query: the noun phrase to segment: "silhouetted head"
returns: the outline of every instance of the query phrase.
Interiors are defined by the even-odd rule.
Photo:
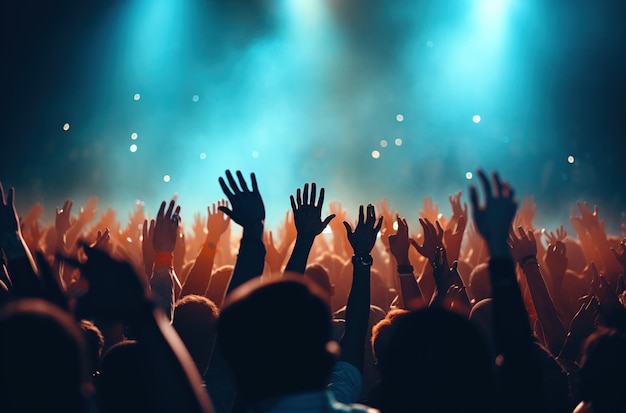
[[[91,321],[85,320],[80,320],[79,325],[85,343],[87,360],[88,366],[87,365],[88,370],[91,374],[95,373],[98,367],[104,344],[104,339],[101,332]]]
[[[392,326],[393,321],[397,316],[408,313],[408,311],[404,309],[396,309],[388,312],[385,318],[377,323],[372,329],[371,343],[374,359],[379,368],[385,361],[386,352],[391,338]]]
[[[228,298],[218,320],[218,344],[233,373],[242,395],[247,401],[253,403],[266,398],[289,394],[323,389],[334,362],[334,356],[329,350],[329,340],[331,333],[331,317],[327,304],[314,292],[315,286],[300,280],[284,279],[260,286],[248,283],[234,291]]]
[[[4,412],[17,411],[48,411],[83,412],[88,388],[88,376],[86,368],[84,343],[79,329],[69,314],[43,300],[33,299],[23,299],[8,304],[0,310],[0,410]]]
[[[583,400],[592,403],[593,409],[597,413],[626,411],[626,374],[626,336],[614,329],[601,328],[594,333],[586,340],[583,354],[582,367],[580,373],[580,395]]]
[[[131,412],[146,411],[146,403],[149,399],[147,390],[145,386],[145,378],[143,374],[143,358],[140,344],[135,341],[125,341],[112,346],[103,357],[97,378],[95,382],[102,408],[106,413],[121,412]]]
[[[210,282],[207,288],[206,297],[212,301],[220,308],[222,307],[226,290],[231,279],[234,267],[231,265],[225,265],[217,269],[212,273]]]
[[[486,263],[481,263],[474,267],[470,275],[470,282],[468,288],[470,294],[475,303],[487,298],[491,297],[491,285],[488,264]]]
[[[174,312],[173,325],[190,354],[201,374],[207,369],[215,340],[217,329],[217,320],[219,315],[219,311],[216,305],[210,300],[202,296],[196,295],[187,295],[178,301],[175,306]]]
[[[391,335],[385,352],[384,361],[381,367],[382,412],[413,412],[417,411],[449,413],[470,412],[489,412],[493,403],[494,391],[491,362],[487,346],[481,334],[468,320],[457,314],[438,308],[432,307],[397,316],[392,320]]]
[[[314,263],[307,266],[304,273],[305,278],[310,280],[316,284],[325,294],[328,298],[327,302],[330,308],[330,302],[331,298],[334,293],[334,287],[331,283],[327,269],[323,265]]]

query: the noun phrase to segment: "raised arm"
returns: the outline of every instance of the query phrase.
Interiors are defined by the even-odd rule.
[[[536,309],[538,318],[543,328],[546,343],[548,348],[553,355],[557,356],[562,348],[566,334],[563,324],[559,318],[556,308],[549,293],[537,260],[537,247],[535,238],[532,230],[525,232],[523,228],[518,228],[519,237],[512,230],[509,242],[513,257],[522,270],[526,278],[529,288],[533,303]]]
[[[216,204],[214,203],[207,208],[208,212],[207,227],[207,235],[198,255],[196,258],[181,292],[181,297],[190,294],[205,295],[209,282],[218,245],[220,238],[227,230],[230,223],[230,218],[226,217],[223,211],[217,209],[220,207],[228,207],[227,201],[221,200]]]
[[[32,255],[22,235],[16,210],[14,203],[15,192],[14,188],[9,189],[7,197],[0,182],[0,246],[6,257],[7,261],[6,265],[11,283],[11,294],[17,297],[37,297],[41,296],[42,290],[40,281],[37,275],[37,269]]]
[[[493,299],[494,335],[498,354],[502,355],[501,370],[501,390],[499,395],[500,409],[504,411],[526,412],[531,411],[542,411],[541,376],[540,366],[532,356],[533,340],[530,324],[521,293],[515,274],[514,262],[507,242],[511,226],[517,207],[513,189],[507,183],[500,180],[498,174],[493,174],[493,187],[480,169],[477,173],[485,195],[485,205],[479,205],[477,188],[470,186],[470,198],[475,225],[477,230],[485,240],[490,253],[489,268]]]
[[[349,363],[361,370],[364,356],[364,344],[368,326],[371,289],[370,285],[371,267],[373,260],[370,254],[374,246],[382,224],[382,217],[376,219],[374,205],[368,204],[366,212],[361,204],[360,206],[358,223],[354,231],[348,222],[344,221],[347,237],[354,254],[352,258],[353,270],[353,276],[351,289],[348,298],[345,321],[345,332],[341,344],[341,360]]]
[[[292,272],[304,274],[309,254],[316,236],[321,233],[335,216],[333,213],[321,221],[321,213],[323,205],[325,192],[324,188],[320,188],[319,197],[316,204],[316,183],[311,183],[311,190],[309,195],[309,184],[305,183],[302,193],[299,187],[296,193],[296,197],[290,195],[291,206],[294,216],[294,220],[297,231],[296,241],[290,258],[285,268],[285,272]]]
[[[265,215],[265,207],[259,191],[255,174],[251,172],[251,190],[248,186],[241,172],[236,171],[239,186],[229,170],[225,172],[228,183],[220,176],[219,183],[230,204],[230,209],[225,206],[220,206],[219,210],[226,214],[236,223],[243,227],[243,232],[239,252],[231,280],[226,293],[228,294],[239,286],[256,277],[262,275],[265,257],[265,248],[263,242],[263,235]]]
[[[155,223],[153,236],[152,240],[155,253],[154,267],[150,281],[150,286],[155,300],[157,304],[171,320],[173,315],[174,300],[174,292],[175,284],[178,280],[174,268],[174,252],[178,237],[178,232],[180,221],[180,206],[175,206],[175,200],[171,200],[166,210],[167,203],[163,201],[160,206]]]
[[[403,308],[410,309],[414,309],[421,308],[424,304],[424,299],[418,285],[414,274],[414,270],[409,260],[409,249],[410,247],[408,225],[405,219],[396,214],[396,220],[398,227],[396,234],[388,236],[390,252],[397,267],[397,275],[399,278],[400,289]]]

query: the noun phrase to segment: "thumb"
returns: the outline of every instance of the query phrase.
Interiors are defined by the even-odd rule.
[[[326,227],[336,216],[336,214],[332,214],[327,217],[326,217],[322,223],[322,229],[326,228]]]
[[[352,234],[353,233],[351,225],[346,221],[343,221],[343,224],[346,230],[347,235],[348,239]]]

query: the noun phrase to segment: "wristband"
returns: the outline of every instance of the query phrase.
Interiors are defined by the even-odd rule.
[[[169,252],[158,252],[155,254],[154,267],[159,267],[166,266],[173,267],[173,263],[174,259],[173,253]]]
[[[524,268],[526,264],[534,260],[536,263],[537,261],[536,256],[534,255],[530,255],[523,257],[520,261],[520,267],[523,268]]]
[[[413,274],[414,269],[412,265],[398,265],[397,267],[397,271],[400,275],[405,274]]]

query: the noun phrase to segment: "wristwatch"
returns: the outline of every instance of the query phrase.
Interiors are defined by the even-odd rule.
[[[369,254],[355,254],[352,258],[352,263],[355,265],[367,266],[371,266],[373,263],[373,259],[371,255]]]

